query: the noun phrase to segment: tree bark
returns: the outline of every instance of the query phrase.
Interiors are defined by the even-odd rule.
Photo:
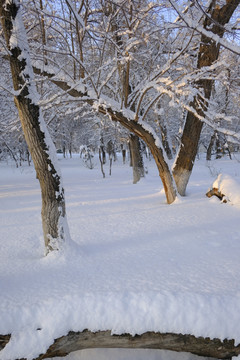
[[[133,184],[135,184],[140,181],[141,178],[144,177],[144,167],[143,160],[140,148],[140,144],[139,137],[135,135],[131,134],[130,133],[129,139],[130,143],[130,147],[131,151],[130,152],[131,156],[131,160],[133,171]]]
[[[126,160],[126,149],[122,149],[122,156],[123,164],[125,164]]]
[[[178,191],[183,197],[185,194],[187,185],[190,177],[197,152],[201,132],[203,124],[201,120],[191,112],[188,112],[179,150],[173,171],[173,175],[177,186]],[[204,28],[221,37],[224,35],[224,25],[228,23],[233,13],[239,4],[240,0],[227,0],[221,8],[220,5],[220,1],[212,0],[204,21]],[[219,44],[205,35],[202,35],[199,50],[197,68],[200,69],[206,66],[210,66],[218,59],[219,53]],[[203,97],[199,96],[195,96],[191,106],[197,114],[203,117],[208,105],[206,101],[210,99],[213,84],[213,80],[204,79],[197,81],[197,85],[203,93]],[[199,106],[199,101],[203,103],[202,107]]]
[[[172,160],[173,156],[172,155],[172,151],[170,147],[168,137],[168,133],[166,124],[161,125],[160,121],[158,121],[158,123],[161,133],[163,146],[167,155],[168,159],[171,160]]]
[[[105,178],[105,174],[103,166],[104,162],[103,157],[103,153],[101,149],[101,146],[99,149],[99,158],[101,170],[103,177],[104,178]]]
[[[207,149],[206,160],[209,161],[211,160],[213,146],[215,141],[215,137],[216,135],[214,130],[214,133],[212,135]]]
[[[221,359],[228,359],[233,356],[237,356],[240,352],[240,346],[234,347],[234,340],[224,340],[223,342],[218,339],[205,338],[201,337],[197,338],[192,335],[187,335],[168,333],[160,334],[162,333],[147,332],[141,335],[132,336],[129,334],[115,335],[111,335],[111,331],[100,331],[95,333],[85,330],[85,331],[76,333],[74,332],[69,332],[67,336],[64,336],[54,341],[54,343],[43,356],[41,356],[35,360],[40,360],[50,356],[64,356],[73,351],[90,348],[123,348],[154,349],[159,349],[170,350],[180,352],[189,352],[196,355]]]
[[[53,344],[49,347],[45,354],[40,355],[34,360],[41,360],[47,358],[60,356],[65,356],[74,351],[93,348],[117,348],[140,349],[154,349],[169,350],[179,352],[189,352],[196,355],[207,357],[211,357],[219,359],[229,359],[240,354],[240,344],[236,346],[234,340],[227,340],[213,339],[201,337],[197,337],[187,334],[162,333],[146,332],[140,335],[133,336],[129,334],[115,335],[111,335],[111,330],[94,332],[85,330],[81,332],[75,332],[71,331],[66,335],[56,339]],[[4,347],[10,339],[10,335],[2,336],[0,334],[0,350],[4,348]],[[2,348],[1,345],[2,340],[3,341]]]
[[[218,188],[211,188],[206,194],[206,196],[210,198],[210,197],[215,196],[217,197],[225,203],[227,202],[226,196],[223,194],[221,192]]]
[[[19,114],[24,134],[35,168],[37,177],[40,183],[42,199],[42,221],[43,231],[46,249],[46,253],[52,250],[59,250],[65,239],[65,232],[68,232],[66,220],[64,190],[62,186],[59,172],[56,167],[57,161],[56,155],[56,150],[51,140],[42,117],[42,114],[37,102],[38,96],[34,81],[32,68],[30,63],[29,52],[27,45],[27,38],[22,20],[19,2],[15,0],[10,1],[0,0],[0,13],[2,25],[6,42],[10,55],[9,57],[14,89],[16,92],[15,101]]]
[[[10,334],[6,335],[0,335],[0,352],[3,348],[4,350],[4,348],[10,340],[11,336]]]

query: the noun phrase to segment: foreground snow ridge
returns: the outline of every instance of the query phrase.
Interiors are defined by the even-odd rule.
[[[232,335],[240,343],[239,317],[234,315],[240,312],[240,294],[236,298],[228,297],[206,296],[194,294],[176,294],[167,292],[159,293],[152,292],[147,294],[126,293],[86,294],[82,296],[65,296],[61,299],[52,299],[41,301],[37,304],[16,306],[12,308],[9,303],[4,304],[9,310],[2,319],[2,324],[11,323],[14,328],[10,342],[1,353],[1,359],[5,360],[20,358],[32,359],[45,352],[55,339],[67,334],[71,330],[77,332],[87,328],[93,332],[111,329],[112,334],[128,333],[132,335],[141,334],[149,331],[166,333],[171,332],[200,336],[205,333],[205,337],[224,339]],[[229,331],[232,327],[236,329],[233,333]],[[85,324],[81,328],[80,324]]]

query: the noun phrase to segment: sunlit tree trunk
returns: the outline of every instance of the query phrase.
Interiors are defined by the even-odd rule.
[[[35,167],[37,177],[40,183],[42,199],[42,221],[43,231],[46,249],[46,253],[53,250],[59,250],[64,242],[68,231],[66,219],[64,191],[61,182],[60,174],[57,165],[56,150],[51,140],[43,119],[41,111],[38,105],[38,95],[33,77],[33,73],[30,61],[26,33],[22,19],[20,5],[17,0],[0,0],[0,13],[2,25],[6,42],[9,52],[9,58],[14,89],[16,93],[15,98],[15,103],[18,109],[19,115],[27,144]]]
[[[144,141],[148,147],[152,154],[156,163],[158,169],[159,175],[162,181],[167,201],[168,205],[174,202],[176,198],[177,194],[174,181],[165,156],[162,148],[154,136],[137,122],[133,120],[127,118],[120,112],[115,111],[110,108],[102,107],[98,107],[98,111],[103,114],[107,114],[111,117],[112,121],[118,122],[128,130],[136,135]]]
[[[173,171],[174,176],[178,191],[181,195],[185,195],[186,188],[190,177],[197,152],[199,140],[203,124],[201,120],[191,112],[188,112],[183,132],[180,146]],[[204,28],[221,37],[224,35],[224,25],[228,23],[234,11],[240,3],[240,0],[229,0],[225,2],[213,0],[210,5],[204,23]],[[197,68],[200,69],[206,66],[210,66],[218,59],[220,46],[212,39],[203,34],[201,37],[198,59]],[[206,101],[210,99],[213,84],[213,80],[203,79],[197,82],[200,91],[202,91],[204,98],[199,95],[194,97],[194,99],[190,105],[197,114],[203,117],[208,105]],[[202,107],[198,104],[202,102]]]

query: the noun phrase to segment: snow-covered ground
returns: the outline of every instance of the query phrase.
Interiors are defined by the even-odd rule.
[[[233,338],[240,344],[240,226],[240,164],[236,157],[232,161],[227,158],[206,163],[203,159],[197,161],[188,188],[187,196],[176,200],[175,204],[167,205],[160,180],[153,161],[147,162],[148,174],[140,183],[133,185],[131,171],[128,164],[123,165],[120,158],[113,166],[111,175],[103,179],[98,165],[92,170],[85,168],[77,155],[72,159],[59,159],[65,187],[68,219],[72,241],[64,253],[53,253],[44,258],[44,244],[41,226],[41,202],[39,186],[32,167],[16,168],[12,165],[0,162],[0,334],[13,334],[10,342],[0,354],[0,360],[7,360],[24,357],[31,359],[45,352],[54,339],[67,333],[71,330],[80,331],[86,328],[93,331],[111,329],[114,334],[126,333],[139,334],[149,330],[153,331],[183,333],[214,338]],[[134,350],[85,350],[68,356],[67,359],[116,359],[177,359],[176,354],[150,350]],[[229,174],[220,178],[226,190],[234,183],[234,190],[228,198],[232,201],[224,205],[216,198],[206,198],[205,193],[220,174]],[[180,354],[178,358],[182,360],[193,359],[193,355]],[[104,169],[108,173],[108,164]]]

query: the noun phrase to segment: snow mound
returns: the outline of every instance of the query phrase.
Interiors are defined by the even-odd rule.
[[[226,200],[230,202],[231,204],[236,205],[240,205],[240,184],[229,175],[225,174],[219,174],[217,178],[214,182],[212,186],[212,188],[216,188],[223,194],[224,194]]]

